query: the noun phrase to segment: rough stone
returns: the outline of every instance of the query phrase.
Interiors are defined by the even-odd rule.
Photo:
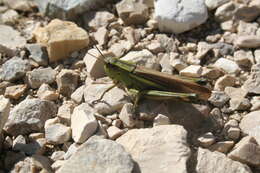
[[[38,99],[26,99],[14,107],[10,113],[7,123],[6,123],[4,128],[7,132],[13,136],[21,135],[30,133],[42,131],[44,126],[45,121],[50,118],[54,115],[56,114],[56,105],[50,101],[46,101]]]
[[[93,102],[99,99],[103,92],[105,91],[113,85],[114,84],[91,84],[87,86],[86,87],[84,91],[84,98],[86,103],[91,104],[92,104],[97,111],[99,113],[103,115],[106,114],[111,114],[115,112],[116,111],[120,111],[124,104],[128,102],[129,100],[125,92],[117,87],[115,87],[110,90],[106,92],[102,100],[93,105]]]
[[[249,100],[245,98],[248,93],[247,91],[242,88],[226,87],[225,89],[225,93],[231,98],[230,101],[230,108],[233,110],[245,110],[249,108],[250,108],[251,105],[250,104]]]
[[[167,125],[171,124],[170,120],[167,116],[160,114],[159,114],[154,118],[153,125],[154,126],[163,125]]]
[[[255,6],[253,6],[241,5],[236,11],[234,15],[237,20],[242,20],[248,22],[250,22],[256,19],[260,14],[259,8]]]
[[[220,107],[224,106],[224,105],[230,98],[225,92],[221,91],[213,91],[210,98],[209,99],[210,103],[214,105],[215,106]]]
[[[240,129],[242,130],[243,134],[247,134],[255,138],[258,143],[260,143],[260,132],[259,134],[260,126],[259,128],[260,120],[260,111],[254,111],[245,115],[241,121],[239,125]]]
[[[214,88],[214,90],[218,90],[223,91],[226,87],[230,86],[234,86],[236,81],[236,78],[232,76],[228,75],[226,75],[224,76],[219,78],[216,82]]]
[[[115,140],[116,139],[125,133],[125,131],[118,128],[119,127],[114,126],[110,126],[107,130],[107,132],[109,139]]]
[[[45,138],[47,139],[48,143],[55,144],[62,144],[70,140],[71,136],[71,128],[66,126],[62,124],[57,123],[52,125],[46,127],[48,128],[45,128]]]
[[[62,69],[60,73],[57,75],[56,80],[58,87],[58,89],[59,93],[65,96],[70,97],[73,92],[74,92],[78,85],[79,75],[75,71],[66,69]]]
[[[15,56],[13,55],[17,54],[19,48],[21,48],[25,46],[26,42],[25,38],[22,37],[19,32],[15,30],[11,27],[6,25],[0,25],[0,33],[1,37],[0,44],[0,53],[4,53],[10,56]]]
[[[251,67],[254,62],[254,57],[252,51],[248,51],[240,50],[235,52],[234,53],[234,59],[236,63],[240,66],[245,67]]]
[[[235,74],[239,72],[240,70],[239,66],[233,61],[225,58],[221,58],[219,59],[214,63],[214,67],[219,68],[230,74],[236,73]]]
[[[228,157],[232,159],[251,166],[258,167],[259,169],[260,161],[260,148],[259,146],[253,138],[249,136],[242,138],[235,146],[233,150],[228,154]]]
[[[209,132],[205,134],[204,134],[198,138],[198,142],[199,142],[201,146],[207,148],[216,142],[215,136],[210,132]]]
[[[35,6],[33,2],[32,1],[24,0],[3,0],[4,4],[8,6],[10,8],[16,10],[25,12],[32,11],[32,10]]]
[[[2,130],[4,126],[8,119],[11,105],[10,101],[2,95],[0,97],[0,134],[2,134]]]
[[[259,48],[260,46],[260,37],[253,35],[255,36],[251,35],[248,35],[244,36],[237,36],[237,38],[236,38],[234,43],[235,45],[236,46],[240,48]]]
[[[231,20],[234,15],[235,11],[236,11],[237,7],[236,3],[232,1],[229,2],[224,4],[218,7],[215,12],[215,17],[217,21],[222,22],[229,20]]]
[[[196,171],[199,173],[219,172],[226,173],[232,173],[230,172],[237,173],[252,173],[252,172],[248,166],[239,162],[235,161],[232,160],[226,157],[223,153],[217,152],[212,152],[206,149],[200,148],[198,150],[197,162]]]
[[[217,151],[225,154],[229,152],[233,147],[235,145],[234,141],[225,141],[221,142],[218,142],[214,144],[209,147],[209,150],[213,151]]]
[[[65,152],[63,151],[56,151],[54,152],[53,152],[50,158],[54,161],[61,160],[65,159],[64,158]]]
[[[198,26],[206,21],[208,17],[207,9],[204,0],[195,0],[173,1],[169,0],[167,1],[163,0],[159,0],[155,2],[155,17],[158,22],[159,29],[161,32],[178,33],[176,34],[181,33],[192,29],[197,26]]]
[[[21,60],[23,59],[16,57],[14,57],[4,63],[2,66],[2,76],[4,80],[11,81],[19,80],[19,79],[23,78],[27,71],[28,71],[32,68],[27,60]]]
[[[77,103],[78,104],[82,103],[83,99],[85,86],[83,85],[79,87],[71,94],[71,99]]]
[[[242,131],[238,128],[236,127],[232,127],[228,129],[227,133],[227,137],[232,140],[238,140],[240,136],[241,132]]]
[[[89,27],[92,28],[97,29],[101,27],[105,27],[109,24],[116,20],[114,14],[107,11],[99,11],[91,12],[91,11],[86,13],[83,15],[85,26],[86,24],[85,28]]]
[[[57,73],[56,71],[49,67],[45,68],[43,68],[35,69],[26,73],[27,81],[28,81],[28,85],[32,88],[39,88],[42,84],[46,83],[47,84],[51,84],[55,81]]]
[[[124,0],[116,4],[116,9],[119,16],[124,22],[127,25],[134,25],[143,24],[148,20],[149,16],[148,7],[144,4],[138,1]]]
[[[94,115],[94,112],[92,108],[87,105],[89,104],[83,103],[75,108],[72,115],[71,116],[71,120],[72,136],[73,140],[77,143],[83,143],[96,132],[98,125],[98,123]]]
[[[10,86],[6,88],[5,92],[4,96],[5,94],[5,97],[12,99],[18,99],[23,95],[27,88],[27,85],[21,84],[18,85]]]
[[[125,127],[130,127],[130,128],[135,126],[134,112],[134,108],[133,104],[129,103],[128,103],[124,104],[124,105],[119,115],[120,120],[122,121]]]
[[[209,10],[213,10],[226,3],[230,1],[231,0],[205,0],[205,3],[207,7]]]
[[[107,1],[108,0],[87,0],[75,1],[65,0],[60,1],[60,0],[49,1],[35,0],[41,13],[52,18],[59,18],[65,20],[75,20],[79,17],[92,10],[95,10],[104,5]]]
[[[103,45],[107,42],[108,36],[108,29],[107,31],[106,27],[102,27],[98,28],[98,30],[94,33],[94,37],[95,39],[98,43],[98,44],[102,46]]]
[[[43,100],[55,101],[56,100],[59,98],[59,93],[52,88],[47,84],[45,84],[45,83],[41,85],[37,92],[38,99],[39,98]]]
[[[90,49],[86,55],[85,54],[84,60],[86,67],[87,71],[90,75],[92,78],[96,79],[102,77],[106,76],[105,75],[104,66],[104,62],[99,58],[103,58],[101,54],[99,53],[97,49]],[[94,55],[95,57],[91,56]],[[95,58],[96,57],[98,58]]]
[[[172,170],[176,170],[178,172],[187,172],[186,164],[188,159],[190,155],[190,150],[187,146],[186,139],[187,133],[182,126],[176,125],[165,125],[161,126],[156,126],[152,128],[146,129],[136,129],[130,130],[126,133],[117,139],[117,142],[122,145],[123,145],[127,152],[130,153],[139,166],[140,172],[147,173],[151,171],[165,173],[172,172]],[[178,170],[175,169],[178,168]]]
[[[203,68],[199,65],[191,65],[187,67],[180,71],[180,75],[190,77],[201,77],[202,69]]]
[[[69,160],[65,162],[63,166],[56,173],[68,173],[73,172],[77,173],[86,172],[102,172],[106,171],[108,173],[132,173],[134,167],[134,163],[130,155],[125,150],[121,145],[113,141],[105,139],[92,138],[82,145],[75,154],[73,154]]]
[[[39,154],[39,155],[43,154],[46,150],[46,148],[47,142],[45,138],[40,138],[38,139],[26,144],[27,143],[23,143],[19,142],[15,144],[17,145],[14,145],[13,149],[19,151],[23,152],[28,155]]]
[[[48,53],[49,61],[52,62],[67,58],[69,57],[71,53],[87,47],[89,43],[89,37],[87,32],[81,28],[80,28],[74,23],[66,21],[62,21],[58,19],[53,19],[47,26],[43,27],[39,27],[34,30],[34,35],[37,41],[37,43],[40,43],[46,46],[47,48]]]
[[[16,24],[19,18],[19,14],[14,10],[10,9],[11,10],[8,10],[4,13],[1,15],[1,20],[4,24],[9,25],[15,25],[15,22]]]
[[[31,172],[31,169],[34,168],[36,170],[41,170],[43,172],[52,172],[51,166],[51,162],[50,161],[47,157],[39,155],[34,155],[31,157],[27,157],[20,161],[16,163],[10,172],[16,172],[16,170],[18,170],[22,172]]]
[[[75,107],[75,104],[71,102],[65,102],[64,104],[59,107],[58,111],[57,116],[59,119],[63,124],[67,124],[69,127],[71,123],[71,116]]]
[[[121,57],[133,47],[133,43],[129,42],[131,41],[125,40],[121,40],[116,43],[111,45],[111,48],[110,46],[109,51],[113,53],[115,56],[116,57]]]
[[[40,65],[46,66],[47,64],[48,66],[48,53],[45,46],[44,46],[40,44],[34,43],[36,44],[28,44],[25,46],[28,50],[30,53],[29,59],[30,58],[34,60],[34,61]]]
[[[260,94],[260,69],[259,71],[260,67],[260,64],[256,64],[254,65],[253,65],[251,69],[251,73],[249,77],[248,75],[248,78],[244,83],[242,87],[245,90],[250,93],[255,94]]]

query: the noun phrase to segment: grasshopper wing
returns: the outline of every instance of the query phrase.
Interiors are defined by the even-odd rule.
[[[169,90],[169,91],[180,92],[190,93],[194,93],[198,94],[199,99],[203,100],[207,100],[210,96],[211,95],[211,91],[207,88],[189,80],[187,80],[180,78],[176,76],[165,73],[160,72],[146,68],[142,66],[136,66],[136,67],[133,73],[146,79],[151,81],[156,82],[170,89]]]

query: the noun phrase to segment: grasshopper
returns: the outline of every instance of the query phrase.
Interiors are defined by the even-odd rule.
[[[89,53],[90,55],[103,61],[104,65],[104,69],[107,75],[114,81],[114,85],[109,88],[103,93],[99,99],[94,101],[95,102],[101,101],[105,93],[117,85],[122,84],[131,94],[134,98],[134,106],[136,107],[140,98],[144,98],[160,100],[179,100],[187,102],[195,102],[202,100],[206,101],[210,97],[211,93],[210,89],[209,89],[199,84],[206,83],[206,80],[202,78],[193,78],[183,77],[176,75],[172,75],[154,70],[136,64],[128,61],[124,61],[119,59],[120,58],[108,57],[106,58],[98,48],[94,44],[94,46],[103,57],[97,57]]]

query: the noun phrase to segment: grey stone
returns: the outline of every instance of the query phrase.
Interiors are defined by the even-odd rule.
[[[4,13],[1,15],[1,21],[5,24],[9,25],[13,25],[17,22],[19,18],[19,14],[14,10],[10,9],[11,10],[8,10]]]
[[[216,173],[220,173],[218,172],[225,173],[252,173],[252,172],[248,166],[239,162],[231,160],[222,153],[218,152],[212,152],[206,149],[200,148],[198,149],[197,164],[196,169],[197,173],[210,173],[208,172]]]
[[[255,20],[260,14],[259,8],[255,6],[252,6],[242,5],[236,10],[235,14],[235,18],[238,20],[242,20],[247,22],[251,22]]]
[[[80,146],[79,144],[75,143],[74,143],[70,145],[66,152],[64,156],[64,160],[68,160],[75,152],[76,154],[76,152]]]
[[[15,56],[13,55],[17,54],[19,48],[21,48],[25,46],[26,42],[25,38],[22,37],[19,32],[15,30],[11,27],[6,25],[0,25],[0,33],[1,37],[0,42],[0,52],[6,54],[10,56]]]
[[[44,45],[39,44],[35,43],[37,44],[27,44],[26,47],[30,53],[30,56],[29,57],[34,60],[34,61],[40,65],[44,66],[48,65],[48,55],[46,47],[42,46]]]
[[[49,101],[39,100],[41,99],[27,99],[23,101],[22,101],[11,110],[7,123],[6,123],[4,128],[7,132],[13,136],[21,135],[30,133],[42,131],[44,126],[45,121],[50,118],[54,115],[56,114],[56,109],[57,109],[55,104]]]
[[[176,33],[181,33],[190,30],[195,27],[198,26],[206,21],[208,17],[207,9],[205,5],[204,0],[192,0],[175,1],[169,0],[167,1],[163,0],[159,0],[155,2],[155,17],[158,22],[159,30],[163,32]]]
[[[29,61],[25,60],[22,59],[17,57],[14,57],[4,63],[2,66],[3,71],[2,74],[3,79],[9,81],[14,81],[23,78],[27,71],[29,71],[31,68]]]
[[[220,91],[213,91],[210,98],[209,99],[210,103],[214,105],[215,106],[220,107],[224,106],[224,104],[231,98],[226,94],[224,93],[226,92]]]
[[[61,122],[62,123],[67,125],[70,126],[71,122],[71,116],[76,105],[74,103],[70,102],[64,102],[66,103],[62,103],[64,104],[60,106],[58,110],[57,116]]]
[[[96,132],[98,125],[98,123],[94,115],[94,111],[93,108],[92,108],[85,103],[84,103],[74,108],[71,118],[72,137],[73,139],[76,143],[83,143]]]
[[[74,92],[78,85],[79,75],[75,71],[71,70],[64,69],[57,75],[56,80],[58,87],[58,89],[59,93],[65,96],[70,97],[73,92]]]
[[[61,0],[51,0],[45,1],[39,0],[35,0],[35,1],[38,5],[39,8],[42,13],[52,18],[59,18],[64,20],[69,19],[75,19],[79,16],[83,14],[85,12],[96,9],[107,2],[107,0],[83,0],[79,1]]]
[[[187,161],[190,155],[190,150],[187,146],[186,137],[187,137],[187,133],[182,126],[176,125],[164,125],[160,126],[156,126],[152,128],[140,129],[134,129],[130,130],[116,140],[119,144],[123,145],[126,151],[130,153],[139,166],[139,172],[147,173],[152,171],[153,172],[168,173],[173,171],[177,173],[182,173],[187,172],[187,166],[186,168]]]
[[[26,77],[27,77],[28,85],[32,88],[39,88],[42,84],[46,83],[47,84],[51,84],[55,81],[57,73],[56,71],[49,67],[45,68],[43,68],[35,69],[29,72],[27,72]]]
[[[149,14],[148,7],[144,4],[138,1],[126,0],[122,0],[122,1],[116,4],[116,9],[119,16],[124,22],[127,25],[134,25],[143,24],[148,20],[149,16]]]
[[[14,143],[13,150],[19,151],[23,152],[28,155],[39,154],[41,155],[42,154],[46,151],[46,146],[47,142],[45,138],[40,138],[36,140],[29,143],[25,143],[25,140],[24,143],[20,142],[18,142]],[[20,135],[17,137],[18,138]]]
[[[237,36],[234,42],[235,46],[239,47],[240,48],[259,48],[260,46],[260,38],[259,36],[251,35],[243,35],[241,36]]]
[[[105,139],[91,138],[79,148],[77,152],[67,161],[64,164],[56,173],[68,173],[75,172],[73,173],[91,172],[95,172],[118,173],[132,173],[134,167],[134,163],[130,155],[125,150],[121,145],[113,141]]]
[[[7,170],[11,170],[15,164],[16,163],[19,161],[23,160],[26,157],[24,153],[19,152],[7,151],[4,159],[4,165]]]

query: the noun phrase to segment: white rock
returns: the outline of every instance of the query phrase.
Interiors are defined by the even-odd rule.
[[[214,143],[215,143],[216,140],[214,135],[210,132],[209,132],[205,134],[204,134],[198,138],[198,142],[199,142],[201,146],[206,147],[208,147]]]
[[[239,47],[240,48],[259,48],[260,46],[260,38],[259,36],[251,35],[247,35],[245,36],[238,36],[235,40],[235,46]]]
[[[215,62],[214,67],[219,68],[223,70],[228,73],[233,74],[233,73],[235,74],[239,72],[240,70],[239,66],[233,61],[225,58],[221,58],[219,59]]]
[[[224,4],[218,7],[215,12],[215,17],[217,21],[222,22],[232,19],[232,18],[234,15],[236,8],[236,3],[232,1],[229,2]]]
[[[231,149],[235,144],[235,142],[233,141],[224,141],[222,142],[218,142],[214,144],[209,147],[209,150],[213,151],[217,151],[225,154],[231,150]]]
[[[17,53],[18,49],[24,46],[25,46],[26,42],[25,38],[21,37],[19,32],[15,30],[11,27],[6,25],[0,25],[0,33],[1,37],[0,42],[0,51],[1,53],[5,53],[11,56],[13,56]]]
[[[115,140],[116,139],[125,133],[125,131],[120,129],[119,128],[114,126],[110,126],[107,130],[108,135],[109,139]]]
[[[62,123],[68,125],[72,124],[71,123],[71,116],[75,107],[75,104],[71,102],[65,102],[64,104],[59,107],[58,111],[57,116],[61,122]]]
[[[171,172],[182,173],[188,172],[186,167],[187,161],[190,156],[190,150],[188,146],[186,141],[187,133],[182,126],[176,125],[165,125],[161,126],[157,126],[152,128],[138,129],[134,129],[130,130],[116,140],[119,144],[123,145],[127,152],[131,154],[133,159],[137,162],[140,172],[147,173],[152,172],[157,173],[167,173]]]
[[[230,1],[231,0],[205,0],[205,3],[209,10],[211,10],[215,9],[220,6]]]
[[[170,119],[166,116],[162,114],[158,114],[154,119],[153,124],[153,126],[163,125],[167,125],[171,124]]]
[[[71,136],[71,128],[66,126],[62,124],[56,123],[57,124],[50,125],[45,128],[45,138],[47,139],[48,143],[55,144],[62,144],[70,140]]]
[[[83,100],[84,93],[85,85],[83,85],[81,86],[74,91],[71,95],[71,99],[77,103],[78,104],[80,104]]]
[[[208,17],[207,9],[204,3],[204,0],[184,0],[180,1],[176,0],[157,0],[159,1],[155,1],[155,16],[158,22],[158,24],[160,31],[164,32],[177,33],[181,33],[190,30],[195,27],[198,26],[206,21]]]
[[[91,107],[88,106],[88,104],[83,103],[75,108],[71,117],[71,121],[72,135],[73,140],[77,143],[81,143],[85,142],[88,138],[94,134],[97,129],[98,125],[98,123],[94,115],[94,113]]]
[[[199,147],[198,152],[197,160],[196,171],[198,173],[210,173],[208,172],[215,173],[252,173],[249,167],[246,165],[236,161],[234,161],[225,156],[223,153],[217,152],[212,152],[206,149],[200,148]]]
[[[95,49],[91,49],[91,51],[90,49],[86,55],[85,54],[84,60],[87,70],[87,71],[90,75],[91,77],[96,78],[104,77],[105,76],[104,67],[103,68],[104,64],[103,61],[98,59],[99,58],[103,58],[101,54]],[[95,57],[91,56],[90,53],[91,54],[95,56]],[[95,58],[96,56],[98,58]],[[90,54],[88,54],[89,52]]]
[[[133,104],[129,103],[128,103],[124,104],[124,105],[119,115],[120,120],[124,123],[124,126],[129,127],[134,127],[135,123],[134,116],[134,108]]]
[[[41,85],[37,92],[37,95],[40,99],[52,101],[57,100],[59,96],[58,92],[56,91],[47,84],[46,85],[45,83]]]
[[[6,122],[7,122],[10,110],[11,103],[10,103],[9,99],[5,98],[2,94],[0,97],[0,135],[2,132],[2,130]]]
[[[46,129],[50,126],[56,124],[60,122],[58,117],[54,117],[56,118],[51,118],[45,121],[44,128]]]
[[[191,65],[189,66],[184,69],[180,71],[180,75],[190,77],[200,77],[202,73],[202,67],[199,65]]]
[[[228,86],[234,86],[236,81],[236,78],[232,76],[228,75],[224,75],[226,76],[223,76],[218,79],[217,80],[214,87],[214,90],[218,90],[222,91]]]

